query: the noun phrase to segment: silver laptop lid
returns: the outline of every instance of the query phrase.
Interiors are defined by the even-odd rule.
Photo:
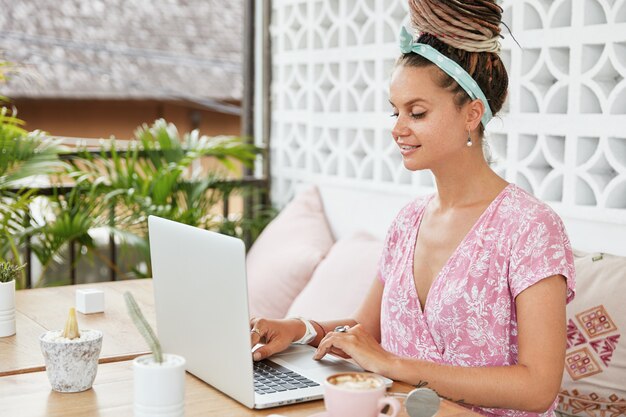
[[[249,331],[249,320],[245,264],[245,246],[241,240],[153,216],[149,216],[148,224],[158,336],[165,352],[179,354],[186,358],[188,371],[251,409],[254,405],[253,370]],[[210,262],[216,258],[220,262]]]

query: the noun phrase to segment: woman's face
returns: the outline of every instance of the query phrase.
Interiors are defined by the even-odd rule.
[[[436,82],[439,69],[433,66],[421,67],[410,67],[398,66],[393,72],[390,85],[390,101],[396,122],[392,130],[393,137],[400,149],[405,167],[412,171],[426,169],[432,169],[446,162],[453,162],[466,148],[467,132],[465,118],[454,102],[452,93],[440,87]]]

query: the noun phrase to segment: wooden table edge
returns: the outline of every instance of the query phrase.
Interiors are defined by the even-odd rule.
[[[99,358],[98,363],[101,364],[113,363],[118,362],[131,361],[138,357],[144,355],[152,353],[145,350],[145,352],[139,352],[121,355],[110,356],[106,357]],[[0,377],[31,373],[45,371],[45,366],[35,366],[31,367],[0,372]]]

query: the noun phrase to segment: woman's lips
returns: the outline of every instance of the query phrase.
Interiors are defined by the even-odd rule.
[[[421,147],[421,145],[417,145],[413,146],[409,145],[399,145],[400,151],[403,156],[409,155],[417,150]]]

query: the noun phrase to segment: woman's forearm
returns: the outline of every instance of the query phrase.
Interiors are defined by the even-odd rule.
[[[402,381],[420,387],[426,387],[434,390],[443,398],[460,403],[484,407],[503,408],[522,410],[534,412],[542,412],[548,409],[558,394],[558,387],[533,372],[527,366],[518,364],[509,366],[479,367],[466,367],[443,365],[416,359],[402,358],[394,356],[386,365],[384,369],[378,369],[374,371],[392,379]]]

